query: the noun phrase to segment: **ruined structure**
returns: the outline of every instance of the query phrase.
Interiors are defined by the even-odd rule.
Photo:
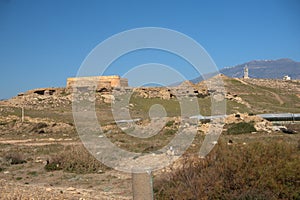
[[[19,93],[18,96],[29,95],[35,94],[49,96],[54,95],[58,95],[63,93],[64,92],[64,88],[55,88],[51,87],[53,88],[39,88],[27,91],[28,92],[23,93]]]
[[[128,87],[128,79],[124,78],[119,77],[121,76],[115,75],[111,75],[113,76],[102,76],[82,77],[76,77],[68,78],[67,81],[66,89],[70,91],[71,90],[73,89],[73,85],[74,86],[77,88],[88,88],[92,89],[92,87],[96,87],[97,92],[98,91],[105,90],[110,90],[111,88],[122,87]]]

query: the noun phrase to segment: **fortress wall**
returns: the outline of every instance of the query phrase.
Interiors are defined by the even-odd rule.
[[[100,82],[98,77],[77,77],[75,78],[68,78],[67,80],[67,84],[66,88],[71,88],[75,85],[84,87],[85,86],[93,86],[95,83],[98,88],[99,81]]]
[[[101,76],[99,77],[100,81],[101,82],[106,81],[110,81],[111,83],[111,87],[119,87],[121,86],[120,77],[121,76],[114,75],[112,76]]]
[[[76,77],[68,78],[67,81],[66,88],[69,89],[70,89],[76,84],[79,86],[85,87],[86,86],[92,86],[96,84],[96,89],[106,88],[117,87],[127,87],[128,85],[128,80],[124,78],[120,78],[120,76],[116,75],[112,75],[114,76],[104,76],[84,77]]]
[[[111,88],[112,86],[111,85],[111,81],[101,81],[99,84],[98,88],[96,89],[107,88]]]
[[[126,78],[122,78],[121,77],[120,82],[121,87],[128,87],[128,79]]]

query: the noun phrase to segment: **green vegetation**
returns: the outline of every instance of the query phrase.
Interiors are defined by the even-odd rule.
[[[177,131],[178,130],[172,129],[166,129],[164,133],[164,134],[169,135],[174,135]]]
[[[226,103],[226,114],[242,113],[249,113],[250,111],[250,110],[246,105],[238,103],[234,101],[227,100]]]
[[[175,122],[174,120],[170,120],[172,121],[168,121],[165,126],[168,127],[172,127]]]
[[[237,134],[243,134],[247,133],[256,132],[256,130],[254,126],[254,123],[238,122],[240,123],[236,123],[230,124],[228,126],[227,133],[230,134],[234,135]]]
[[[128,151],[133,152],[140,153],[151,152],[156,151],[167,145],[177,132],[178,128],[176,127],[166,127],[161,130],[155,135],[151,137],[147,138],[140,138],[129,135],[125,133],[117,128],[114,129],[114,131],[105,136],[110,139],[110,141],[117,145],[121,148]],[[132,131],[132,128],[128,129]],[[128,132],[127,129],[126,132]]]
[[[183,164],[182,168],[175,169],[171,172],[154,178],[154,184],[155,198],[158,199],[300,199],[300,173],[300,152],[296,145],[292,145],[288,143],[274,141],[267,144],[266,143],[258,142],[244,146],[235,145],[229,146],[223,143],[218,144],[211,153],[206,158],[202,159],[197,156],[187,156],[181,163]]]
[[[132,113],[133,115],[137,115],[145,119],[150,117],[149,116],[148,113],[151,107],[152,106],[156,104],[162,105],[166,111],[168,117],[179,116],[181,112],[179,102],[175,99],[166,100],[158,98],[151,98],[151,99],[139,97],[140,96],[132,96],[131,100],[130,98],[130,104],[131,102],[135,106],[133,110],[133,111],[137,111],[139,113],[133,112]]]
[[[260,113],[266,113],[287,112],[291,112],[296,113],[300,112],[299,101],[299,97],[297,97],[295,93],[290,91],[285,88],[275,87],[271,87],[263,85],[259,85],[258,83],[253,83],[250,81],[246,81],[246,85],[238,80],[234,79],[225,80],[226,84],[226,90],[231,93],[236,94],[251,105],[251,112]],[[273,84],[279,84],[274,82]],[[238,111],[241,112],[243,111]]]
[[[27,173],[27,175],[36,176],[38,176],[38,172],[36,171],[31,171]]]

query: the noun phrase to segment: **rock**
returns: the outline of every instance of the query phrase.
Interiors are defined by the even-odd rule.
[[[134,106],[135,105],[131,103],[130,102],[129,107],[133,108]]]
[[[103,98],[104,103],[113,103],[115,101],[115,97],[112,95],[107,94],[104,94],[100,96]]]
[[[210,142],[214,145],[219,144],[217,143],[219,142],[215,141]]]
[[[290,129],[284,128],[280,128],[280,129],[283,133],[290,134],[295,134],[296,132]]]
[[[35,161],[37,163],[43,163],[44,161],[39,157],[37,157]]]
[[[76,191],[76,188],[72,187],[69,187],[65,190],[68,191]]]

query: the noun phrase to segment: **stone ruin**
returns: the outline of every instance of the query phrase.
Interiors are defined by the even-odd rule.
[[[121,95],[130,94],[144,98],[158,98],[167,100],[175,98],[188,97],[204,98],[212,94],[218,93],[218,89],[214,90],[208,90],[206,84],[207,83],[195,84],[189,81],[183,81],[180,85],[167,87],[128,87],[128,79],[115,75],[111,76],[103,76],[81,77],[77,77],[67,78],[66,88],[40,88],[27,91],[27,92],[18,94],[18,96],[23,98],[13,98],[12,101],[16,101],[18,105],[23,104],[19,101],[26,102],[29,100],[33,106],[40,105],[45,105],[48,103],[55,107],[57,99],[65,101],[64,104],[70,104],[73,98],[72,94],[78,95],[78,97],[92,101],[96,98],[100,97],[100,100],[106,103],[113,103],[117,97]],[[95,91],[96,95],[93,95]],[[57,106],[59,106],[58,102]]]
[[[34,94],[41,95],[49,96],[54,95],[58,95],[64,92],[64,88],[40,88],[36,89],[30,90],[24,93],[19,93],[18,96],[30,95]]]
[[[134,92],[139,96],[145,98],[159,98],[168,100],[173,98],[182,97],[202,97],[202,98],[209,95],[209,91],[206,90],[202,88],[197,87],[196,85],[189,81],[185,81],[180,84],[181,85],[170,87],[144,87],[134,88],[133,91]]]
[[[102,76],[82,77],[76,77],[68,78],[67,80],[66,91],[71,93],[74,89],[78,91],[92,90],[96,90],[98,92],[107,91],[111,91],[112,88],[124,87],[128,87],[128,79],[124,78],[119,77],[121,76],[115,75],[111,75],[113,76]]]
[[[91,100],[95,99],[89,94],[93,94],[92,90],[93,91],[102,98],[105,103],[110,103],[114,101],[117,96],[127,94],[134,94],[143,98],[159,98],[167,100],[174,98],[183,97],[194,97],[203,98],[216,91],[211,91],[206,89],[208,88],[198,85],[194,84],[189,81],[183,81],[180,85],[167,87],[136,87],[136,88],[128,86],[128,79],[119,77],[118,75],[114,75],[110,76],[103,76],[81,77],[72,77],[67,79],[66,88],[40,88],[32,90],[26,91],[28,92],[18,94],[18,96],[26,96],[26,98],[32,97],[33,99],[38,98],[37,103],[42,103],[42,100],[46,99],[52,96],[57,97],[54,96],[60,96],[60,98],[65,98],[71,101],[72,97],[69,95],[74,92]]]

